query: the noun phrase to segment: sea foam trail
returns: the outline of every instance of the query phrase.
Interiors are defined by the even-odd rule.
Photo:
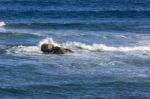
[[[6,23],[4,22],[0,22],[0,27],[2,27],[6,25]]]
[[[73,50],[79,49],[83,50],[96,51],[118,51],[123,52],[138,51],[150,51],[150,46],[129,46],[131,47],[126,46],[122,46],[118,47],[108,46],[104,44],[95,44],[89,45],[79,42],[68,42],[60,44],[55,42],[53,39],[54,38],[47,38],[45,39],[44,39],[39,42],[39,46],[40,46],[45,43],[50,43],[56,45],[54,46],[59,46],[72,49]]]
[[[13,53],[17,54],[21,54],[20,55],[22,54],[31,55],[38,55],[42,53],[40,50],[41,49],[37,46],[24,46],[20,45],[22,46],[16,46],[11,48],[7,50],[7,54],[15,54]]]
[[[41,40],[38,44],[37,46],[16,46],[11,48],[7,50],[7,53],[25,54],[41,54],[42,52],[40,51],[41,47],[42,44],[46,43],[50,43],[56,45],[54,46],[58,46],[68,48],[76,52],[81,50],[82,51],[93,51],[98,52],[102,51],[117,52],[132,52],[137,51],[141,52],[146,51],[150,51],[150,46],[141,46],[125,47],[127,46],[116,47],[108,46],[104,44],[95,44],[89,45],[79,42],[68,42],[60,44],[55,42],[52,38],[48,38]]]
[[[135,46],[131,47],[123,46],[118,47],[108,46],[104,44],[96,44],[88,45],[83,43],[77,42],[70,42],[62,44],[64,47],[71,48],[75,48],[84,50],[95,51],[118,51],[123,52],[138,51],[150,51],[150,46]]]

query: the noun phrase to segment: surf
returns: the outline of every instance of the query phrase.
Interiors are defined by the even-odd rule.
[[[85,52],[89,51],[90,52],[133,52],[133,53],[138,51],[139,52],[143,52],[147,51],[150,52],[150,46],[135,46],[137,45],[133,46],[120,46],[118,47],[110,46],[103,44],[92,44],[90,45],[79,42],[71,42],[59,43],[54,41],[53,38],[44,38],[46,39],[42,39],[37,45],[29,46],[22,46],[24,45],[15,46],[9,49],[7,49],[7,53],[25,54],[29,54],[38,55],[43,53],[40,51],[41,47],[41,45],[47,43],[45,44],[49,43],[53,44],[53,45],[61,47],[68,48],[72,50],[76,53],[79,53],[80,51]]]
[[[0,27],[2,27],[6,25],[6,23],[4,22],[0,22]]]

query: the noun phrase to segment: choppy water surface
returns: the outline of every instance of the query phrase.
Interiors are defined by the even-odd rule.
[[[1,0],[0,3],[0,76],[0,97],[6,99],[44,99],[63,98],[74,99],[87,98],[91,99],[100,98],[116,98],[120,99],[125,98],[130,98],[134,99],[141,98],[147,99],[150,98],[150,9],[150,0],[81,0],[16,0]],[[40,45],[47,42],[50,42],[58,46],[69,48],[75,52],[73,53],[68,53],[64,55],[43,54],[40,50]]]

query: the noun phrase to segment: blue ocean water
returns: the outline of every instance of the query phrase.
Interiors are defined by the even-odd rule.
[[[0,76],[0,99],[53,99],[57,98],[72,99],[127,99],[150,99],[150,4],[150,0],[0,0]],[[40,45],[47,42],[50,42],[58,46],[69,48],[75,52],[73,53],[68,53],[64,55],[43,54],[40,50]]]

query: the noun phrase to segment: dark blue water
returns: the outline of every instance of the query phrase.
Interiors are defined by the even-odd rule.
[[[0,95],[1,99],[51,99],[55,98],[74,99],[115,99],[150,99],[150,0],[0,0],[0,76]],[[75,52],[73,53],[68,53],[64,55],[50,55],[52,54],[45,55],[40,50],[40,45],[47,42],[53,43],[55,45],[69,48]]]

